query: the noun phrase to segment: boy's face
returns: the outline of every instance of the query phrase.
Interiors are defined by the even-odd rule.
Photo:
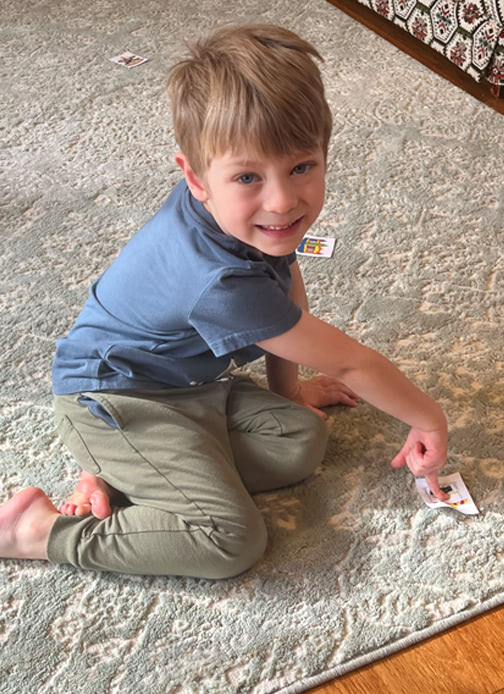
[[[260,155],[244,149],[213,158],[203,177],[199,179],[190,168],[184,155],[177,155],[177,161],[183,170],[191,190],[213,216],[223,232],[236,238],[264,253],[274,256],[285,255],[294,251],[321,211],[325,194],[325,158],[321,148],[311,151],[284,156]]]

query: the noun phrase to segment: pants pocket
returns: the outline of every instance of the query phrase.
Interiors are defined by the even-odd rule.
[[[115,429],[120,429],[120,427],[116,420],[109,411],[105,408],[103,404],[94,397],[92,398],[84,394],[79,396],[78,403],[88,408],[89,412],[100,419],[109,426]]]
[[[119,411],[121,400],[121,396],[109,394],[99,391],[95,392],[83,392],[78,399],[79,404],[86,406],[92,414],[100,419],[113,429],[124,430],[124,419]]]
[[[56,429],[60,437],[70,452],[76,459],[81,467],[86,471],[95,475],[101,472],[100,466],[90,451],[81,435],[67,415],[63,415],[56,424]]]

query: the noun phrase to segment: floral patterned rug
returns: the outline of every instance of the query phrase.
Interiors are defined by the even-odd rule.
[[[422,503],[409,472],[388,465],[405,436],[404,426],[363,404],[355,410],[332,408],[328,454],[314,476],[298,487],[256,497],[269,529],[269,545],[263,560],[243,576],[225,581],[96,575],[40,562],[0,561],[0,690],[5,694],[47,694],[78,689],[80,694],[143,692],[169,694],[263,694],[300,692],[434,634],[504,602],[504,414],[504,363],[501,332],[504,322],[503,189],[504,123],[502,117],[427,69],[322,0],[250,0],[223,4],[213,0],[159,1],[90,0],[86,3],[34,0],[22,5],[3,3],[0,10],[5,98],[3,156],[4,162],[1,249],[1,502],[26,485],[42,486],[57,503],[67,496],[79,472],[53,432],[50,369],[55,340],[67,331],[82,305],[90,283],[141,225],[158,209],[178,177],[173,158],[175,147],[163,91],[167,67],[184,52],[184,42],[223,22],[268,22],[285,24],[313,42],[326,58],[323,70],[334,118],[334,132],[328,161],[327,204],[313,232],[337,239],[332,259],[300,258],[313,312],[387,355],[444,406],[451,424],[450,454],[445,473],[460,471],[481,513],[471,518],[450,509],[431,510]],[[128,49],[149,61],[129,70],[108,60]],[[255,378],[265,378],[260,362],[252,371]]]

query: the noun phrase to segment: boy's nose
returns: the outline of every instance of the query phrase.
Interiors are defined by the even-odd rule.
[[[271,184],[266,191],[263,205],[264,211],[280,214],[284,214],[295,208],[297,204],[297,196],[293,186],[287,182],[276,182]]]

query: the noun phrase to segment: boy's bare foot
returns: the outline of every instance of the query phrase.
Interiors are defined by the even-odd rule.
[[[21,491],[0,507],[0,557],[6,558],[29,559],[48,559],[47,552],[47,543],[51,529],[59,514],[56,508],[42,490],[38,488],[31,487]]]
[[[79,482],[76,487],[74,492],[60,508],[60,513],[67,515],[84,516],[92,513],[97,519],[103,519],[111,515],[110,499],[112,495],[112,488],[102,479],[83,471]]]

